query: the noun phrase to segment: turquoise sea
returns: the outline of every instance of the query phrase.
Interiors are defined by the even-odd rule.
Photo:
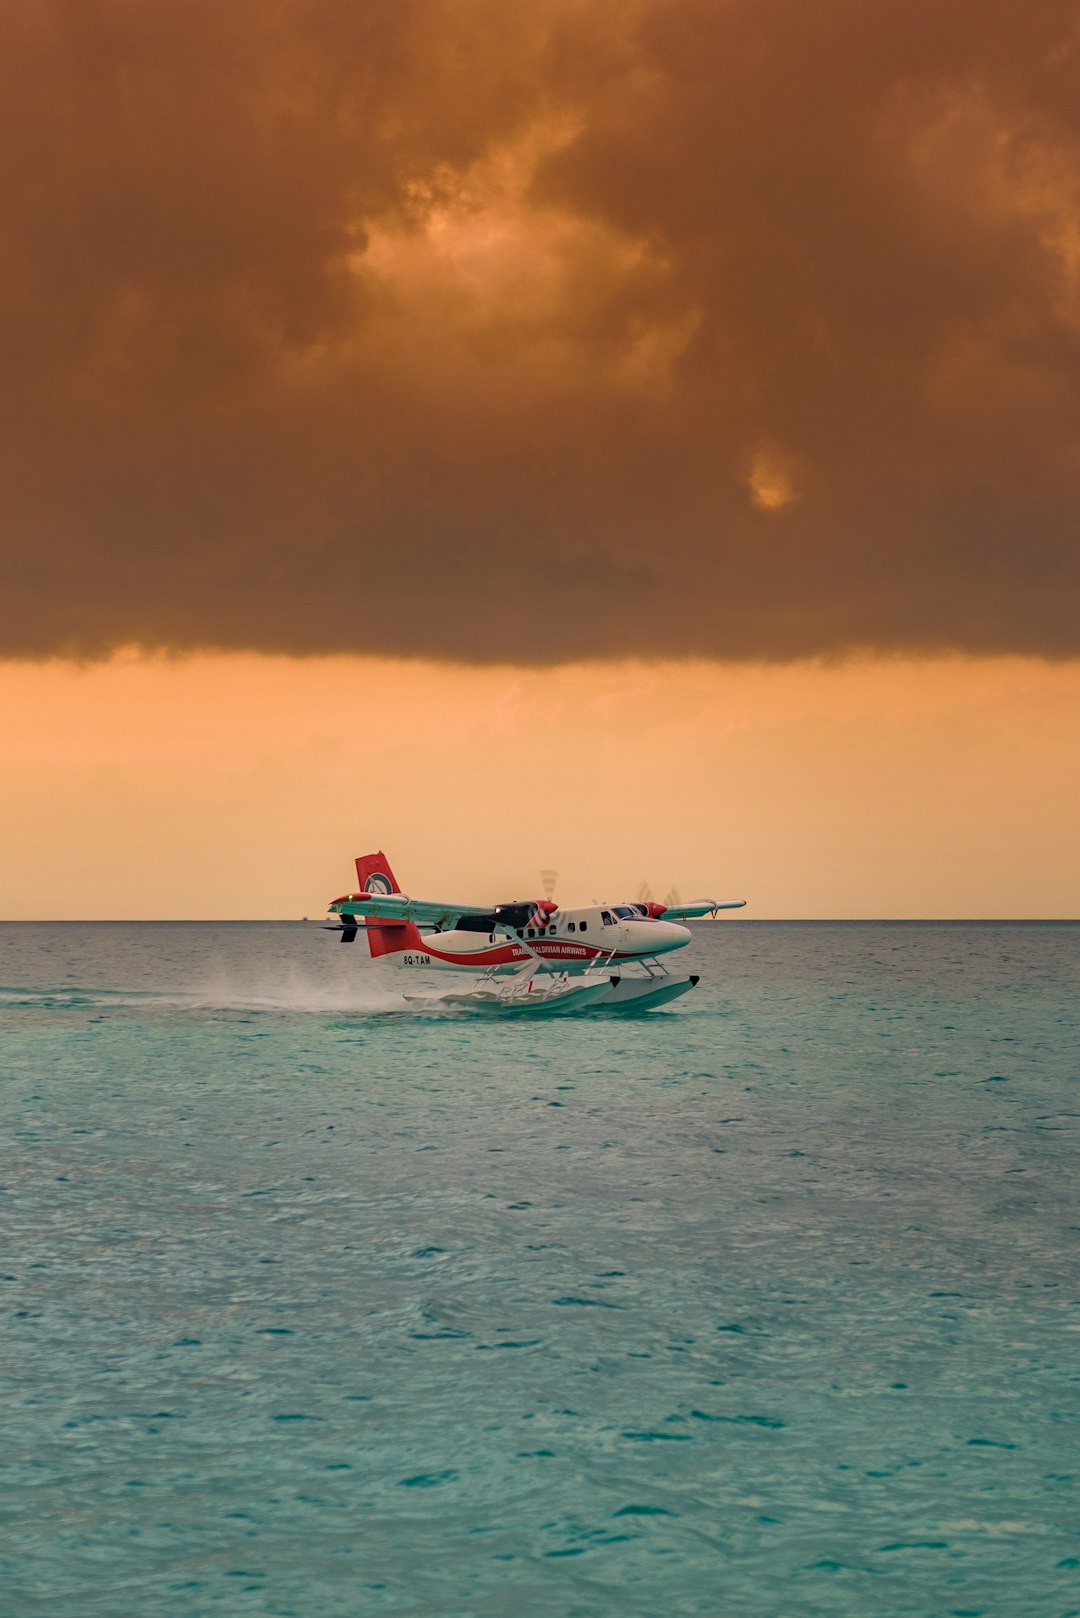
[[[402,1014],[399,976],[310,924],[11,924],[0,928],[2,1404],[0,1608],[6,1618],[192,1618],[221,1614],[333,1618],[630,1618],[706,1613],[733,1618],[962,1618],[1080,1614],[1080,1307],[1079,1302],[1080,926],[1067,924],[789,924],[734,921],[699,926],[685,960],[703,986],[671,1009],[636,1019],[489,1020]]]

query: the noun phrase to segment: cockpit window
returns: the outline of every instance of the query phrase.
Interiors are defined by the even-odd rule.
[[[620,917],[626,919],[634,919],[636,914],[634,907],[627,905],[614,906],[615,914]]]
[[[610,912],[606,910],[601,911],[603,925],[616,925],[615,919]]]

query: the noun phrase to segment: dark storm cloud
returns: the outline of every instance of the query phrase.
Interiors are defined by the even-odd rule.
[[[1,57],[0,410],[0,653],[95,655],[118,643],[541,659],[640,652],[782,657],[866,647],[1080,654],[1080,32],[1065,0],[814,0],[536,0],[525,7],[494,0],[8,0]]]

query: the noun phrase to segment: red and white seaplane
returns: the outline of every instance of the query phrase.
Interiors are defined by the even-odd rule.
[[[362,931],[373,957],[414,969],[471,971],[480,975],[477,984],[467,994],[438,996],[437,1004],[507,1012],[640,1011],[657,1007],[691,990],[699,976],[671,977],[661,958],[691,943],[692,934],[681,922],[744,906],[745,900],[709,900],[669,906],[652,902],[626,902],[564,909],[550,899],[516,901],[490,906],[462,905],[415,899],[403,894],[383,852],[356,858],[358,891],[336,898],[328,907],[343,943],[352,943]],[[406,995],[408,1000],[432,1003],[431,996]]]

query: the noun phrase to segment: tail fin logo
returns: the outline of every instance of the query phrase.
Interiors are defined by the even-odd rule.
[[[380,852],[359,856],[355,861],[359,891],[380,896],[397,894],[401,891],[397,880],[384,852]]]

